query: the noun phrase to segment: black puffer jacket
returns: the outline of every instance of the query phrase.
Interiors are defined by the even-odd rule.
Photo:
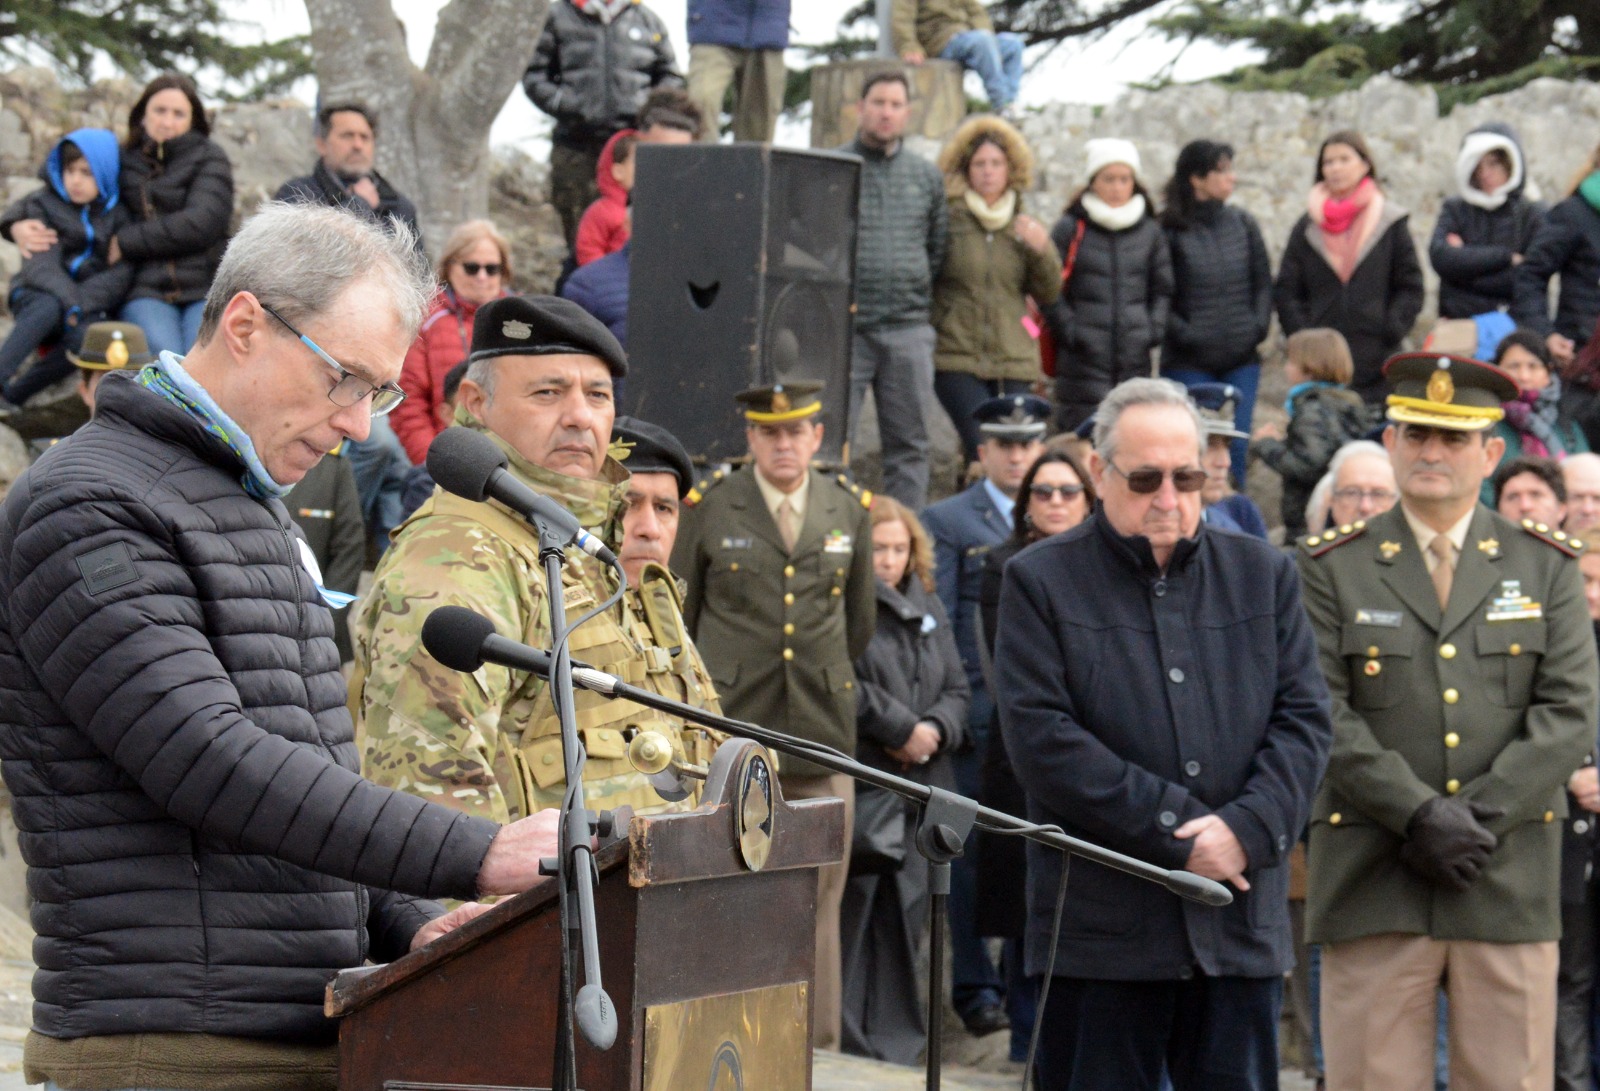
[[[1310,327],[1331,327],[1346,337],[1354,362],[1354,379],[1350,386],[1370,404],[1381,403],[1386,391],[1381,369],[1388,357],[1398,351],[1423,307],[1423,280],[1416,249],[1408,230],[1408,213],[1389,202],[1349,281],[1342,283],[1327,258],[1320,231],[1306,214],[1293,227],[1281,262],[1275,288],[1275,300],[1285,336]]]
[[[1160,344],[1165,333],[1173,288],[1172,263],[1165,235],[1155,219],[1147,215],[1130,228],[1113,233],[1088,220],[1071,276],[1059,300],[1047,310],[1057,344],[1056,382],[1058,422],[1063,429],[1075,427],[1092,412],[1111,387],[1129,378],[1151,374],[1152,350]],[[1074,204],[1052,229],[1052,239],[1064,261],[1071,248],[1079,219],[1086,216],[1080,204]]]
[[[1580,349],[1590,338],[1600,314],[1600,213],[1576,193],[1553,206],[1525,253],[1525,261],[1516,269],[1515,300],[1512,313],[1519,326],[1529,327],[1543,336],[1555,331],[1571,339]],[[1550,277],[1560,274],[1560,289],[1553,323],[1549,314],[1547,288]]]
[[[1525,254],[1545,213],[1544,204],[1525,198],[1525,156],[1513,129],[1498,122],[1480,125],[1467,134],[1456,163],[1458,193],[1444,201],[1429,246],[1429,259],[1440,279],[1438,311],[1440,318],[1465,318],[1511,307],[1514,295],[1515,255]],[[1490,151],[1499,152],[1512,161],[1513,177],[1521,177],[1497,208],[1487,209],[1466,199],[1463,193],[1481,202],[1486,196],[1471,187],[1478,166]],[[1451,234],[1462,240],[1459,246],[1449,244]]]
[[[558,144],[598,151],[614,133],[632,126],[647,94],[657,86],[683,86],[665,24],[643,4],[627,4],[609,23],[571,3],[560,0],[551,6],[531,62],[522,79],[525,92],[537,107],[557,120],[551,139]]]
[[[314,1041],[333,1037],[335,1025],[322,1016],[323,986],[338,969],[397,957],[438,907],[401,894],[469,898],[495,826],[362,780],[329,615],[302,564],[281,503],[254,501],[240,488],[241,460],[188,415],[126,376],[112,375],[100,387],[95,420],[47,453],[15,483],[0,510],[0,749],[29,873],[36,960],[34,1028],[53,1038],[168,1032]]]
[[[1374,425],[1373,415],[1354,392],[1342,387],[1319,386],[1308,389],[1293,397],[1285,438],[1281,440],[1266,438],[1254,442],[1252,449],[1270,468],[1283,477],[1281,511],[1286,540],[1291,541],[1306,530],[1305,512],[1312,493],[1341,446],[1369,434]]]
[[[317,204],[340,208],[370,222],[375,222],[387,230],[390,219],[399,220],[413,231],[418,251],[422,251],[422,240],[415,205],[374,170],[368,175],[379,195],[379,203],[375,208],[353,193],[329,171],[320,159],[309,175],[291,179],[283,184],[275,195],[274,200]]]
[[[1218,201],[1198,201],[1186,226],[1166,226],[1173,268],[1174,292],[1166,326],[1161,363],[1167,367],[1196,368],[1219,375],[1257,359],[1257,348],[1267,335],[1272,315],[1272,270],[1259,224],[1250,213]]]
[[[122,228],[117,235],[123,258],[138,265],[130,298],[157,298],[176,305],[204,299],[226,246],[233,209],[234,187],[231,165],[223,149],[200,132],[191,131],[161,145],[146,139],[137,150],[123,149],[120,185],[122,200],[139,221]]]

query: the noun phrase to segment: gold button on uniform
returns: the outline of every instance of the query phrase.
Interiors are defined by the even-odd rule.
[[[1364,673],[1369,676],[1377,676],[1381,671],[1382,667],[1380,662],[1375,659],[1369,659],[1364,666]]]
[[[784,576],[787,578],[792,578],[795,574],[794,566],[790,565],[784,568]]]
[[[1555,816],[1553,811],[1547,810],[1544,814],[1544,822],[1549,823],[1553,822]]]
[[[1460,743],[1460,736],[1454,732],[1449,732],[1444,736],[1444,741],[1447,748],[1457,748]]]
[[[542,764],[547,765],[551,765],[555,763],[555,756],[551,753],[547,753],[542,756]]]
[[[795,600],[793,592],[784,594],[784,601],[785,605],[793,605]]]
[[[1460,784],[1459,780],[1452,778],[1447,781],[1445,786],[1448,793],[1454,795],[1460,790]]]
[[[1443,696],[1445,703],[1453,705],[1459,701],[1459,692],[1454,688],[1449,688],[1444,691]]]
[[[1339,812],[1335,812],[1330,815],[1328,820],[1331,825],[1339,825],[1342,821],[1342,814]]]
[[[1455,658],[1457,651],[1456,647],[1452,644],[1446,643],[1439,648],[1439,654],[1441,658],[1448,660]]]
[[[786,648],[783,649],[782,656],[786,661],[794,659],[794,652],[792,648]]]
[[[1380,649],[1377,645],[1367,647],[1366,653],[1369,658],[1377,658],[1380,654]]]
[[[831,594],[836,597],[841,596],[842,594],[842,589],[836,586],[832,589]]]
[[[1522,651],[1521,645],[1517,643],[1512,643],[1508,649],[1510,656],[1519,656]]]
[[[783,630],[785,635],[792,635],[795,631],[795,625],[792,623],[785,623]]]
[[[730,572],[738,572],[740,567],[737,561],[730,564]]]

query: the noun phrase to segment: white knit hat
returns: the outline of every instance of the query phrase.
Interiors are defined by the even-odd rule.
[[[1085,178],[1091,182],[1097,172],[1106,166],[1119,163],[1129,166],[1136,176],[1140,173],[1141,167],[1139,152],[1131,141],[1118,138],[1099,138],[1088,140],[1085,145],[1087,161]]]

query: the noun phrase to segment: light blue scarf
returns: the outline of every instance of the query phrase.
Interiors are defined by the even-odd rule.
[[[208,392],[186,372],[178,355],[163,350],[157,361],[141,369],[136,378],[141,384],[184,410],[208,432],[220,439],[245,463],[246,471],[240,480],[247,494],[259,500],[274,497],[282,499],[292,487],[279,484],[271,478],[255,451],[251,438],[214,400]]]

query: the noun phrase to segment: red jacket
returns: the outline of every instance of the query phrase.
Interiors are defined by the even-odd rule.
[[[624,136],[633,135],[635,130],[627,129],[612,136],[605,145],[598,160],[595,176],[601,196],[586,209],[580,221],[575,242],[576,263],[581,266],[621,249],[628,240],[630,233],[627,225],[628,191],[623,189],[612,175],[613,156],[616,143]]]
[[[440,291],[412,346],[408,349],[399,383],[408,396],[390,415],[390,424],[412,461],[419,465],[425,463],[428,445],[444,427],[438,420],[437,409],[444,401],[443,387],[446,374],[457,364],[466,359],[471,343],[476,305],[460,300],[449,287]]]

